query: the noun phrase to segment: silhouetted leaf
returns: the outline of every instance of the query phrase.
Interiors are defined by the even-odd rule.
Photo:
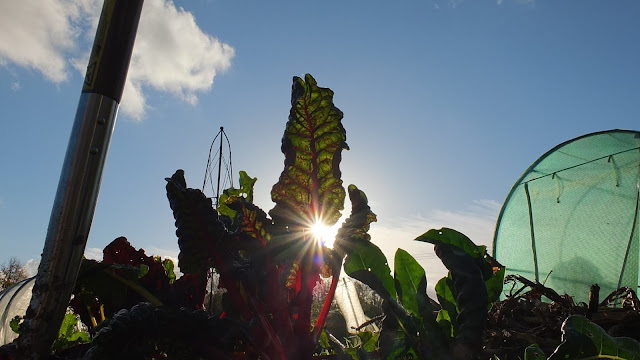
[[[403,307],[410,313],[421,318],[421,313],[419,307],[419,298],[423,299],[427,297],[426,293],[427,281],[424,269],[420,265],[409,253],[402,249],[398,249],[395,254],[394,267],[394,274],[395,286],[399,300]]]
[[[487,288],[484,282],[481,267],[477,260],[461,248],[448,243],[440,242],[435,247],[436,254],[450,272],[453,285],[451,289],[459,312],[453,323],[456,339],[467,344],[474,351],[479,351],[482,343],[482,332],[485,325],[488,306],[488,297]]]
[[[171,178],[166,178],[167,182],[166,188],[167,194],[176,223],[178,242],[180,249],[178,265],[183,273],[205,273],[211,267],[216,267],[222,264],[214,264],[210,258],[209,248],[215,248],[222,253],[221,240],[226,239],[226,230],[223,223],[218,218],[218,213],[213,209],[211,201],[200,190],[187,188],[183,170],[177,170]]]
[[[396,293],[393,279],[386,258],[380,249],[374,244],[370,242],[359,242],[347,256],[344,266],[345,273],[365,283],[381,295],[386,295],[395,299]],[[380,283],[371,281],[371,276],[376,279]],[[367,272],[372,276],[361,274],[361,272]]]
[[[489,279],[486,279],[485,283],[487,288],[489,305],[490,306],[496,301],[500,298],[504,283],[504,279],[506,268],[501,266]]]
[[[370,242],[370,236],[368,233],[371,223],[377,221],[376,216],[371,210],[365,193],[352,184],[348,188],[349,197],[351,202],[351,214],[344,222],[339,230],[338,230],[334,244],[334,248],[339,253],[341,257],[350,252],[358,241]]]
[[[433,228],[414,240],[431,243],[435,245],[441,244],[449,244],[458,247],[462,249],[471,256],[475,258],[481,258],[484,254],[467,236],[455,230],[447,228],[442,228],[438,230],[434,229]]]
[[[578,360],[595,359],[636,360],[640,359],[640,343],[633,339],[625,337],[612,337],[608,335],[604,329],[580,315],[572,315],[567,318],[562,326],[562,342],[549,358],[549,360]]]
[[[525,349],[524,360],[546,360],[547,358],[545,354],[540,348],[537,344],[532,344]]]
[[[451,279],[451,275],[449,272],[449,276],[441,278],[435,286],[436,295],[439,303],[442,308],[439,312],[437,320],[440,325],[443,329],[448,329],[451,331],[445,331],[445,333],[453,337],[457,329],[457,324],[456,320],[458,315],[458,310],[457,303],[452,290],[453,284],[453,280]]]

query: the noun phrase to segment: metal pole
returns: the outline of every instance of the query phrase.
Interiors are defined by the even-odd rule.
[[[216,208],[219,206],[220,192],[221,170],[222,159],[223,143],[223,138],[224,132],[223,127],[220,127],[220,133],[219,131],[220,137],[219,158],[218,166],[217,187]]]
[[[534,223],[533,219],[532,206],[530,194],[528,186],[528,182],[524,182],[524,189],[527,201],[528,209],[530,230],[532,251],[534,266],[535,281],[539,283],[539,278],[538,263],[536,246],[535,239]]]
[[[53,206],[43,252],[32,294],[32,299],[26,315],[18,341],[18,351],[27,359],[48,359],[71,296],[85,248],[98,196],[103,171],[129,65],[142,8],[143,0],[105,0],[103,6],[80,98],[65,157]]]

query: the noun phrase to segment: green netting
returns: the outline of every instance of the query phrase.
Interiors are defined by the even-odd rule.
[[[622,285],[637,290],[639,282],[640,227],[638,211],[640,178],[640,131],[611,130],[583,136],[558,145],[541,157],[527,169],[511,190],[501,210],[494,235],[493,256],[507,268],[507,273],[522,275],[532,280],[537,279],[558,292],[572,295],[575,301],[588,301],[589,286],[597,282],[604,297]]]

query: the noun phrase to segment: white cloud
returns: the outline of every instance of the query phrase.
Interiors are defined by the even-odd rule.
[[[373,242],[380,247],[388,259],[390,267],[393,273],[393,262],[395,253],[398,248],[402,248],[411,254],[423,267],[427,274],[428,291],[430,295],[434,294],[434,286],[439,279],[446,275],[447,271],[433,250],[433,245],[413,240],[429,230],[445,227],[454,229],[464,234],[478,245],[487,245],[490,250],[498,213],[501,205],[497,202],[492,200],[479,200],[470,204],[462,211],[435,210],[425,215],[419,215],[408,218],[398,219],[390,223],[373,223],[370,232]]]
[[[79,12],[78,4],[56,0],[27,0],[23,1],[4,1],[0,15],[0,57],[5,65],[9,62],[41,72],[49,81],[58,82],[66,80],[68,75],[66,62],[64,54],[74,48],[77,35],[72,21],[78,18]]]
[[[527,5],[531,7],[535,6],[536,1],[534,0],[515,0],[516,3],[522,5]],[[497,0],[496,2],[499,6],[504,4],[504,0]]]
[[[21,89],[21,85],[19,81],[13,81],[11,84],[11,88],[13,91],[17,91]]]
[[[84,256],[88,259],[100,261],[102,261],[103,257],[103,250],[99,248],[85,248]]]
[[[30,277],[34,276],[37,274],[39,263],[40,265],[40,260],[38,259],[30,259],[25,263],[24,267],[26,268],[27,274]]]
[[[148,106],[143,89],[148,88],[169,93],[190,104],[195,104],[199,92],[210,90],[216,74],[229,68],[234,52],[232,47],[203,32],[196,23],[193,14],[181,8],[176,8],[173,2],[165,0],[146,0],[144,4],[120,110],[135,119],[143,119]],[[68,79],[68,69],[74,66],[83,76],[101,8],[102,0],[22,0],[4,2],[0,18],[0,65],[5,66],[11,63],[41,72],[50,82],[58,83]]]

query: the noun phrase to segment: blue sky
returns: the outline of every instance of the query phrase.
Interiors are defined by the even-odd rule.
[[[320,85],[335,90],[334,103],[344,112],[343,123],[351,150],[344,153],[341,167],[345,185],[353,183],[365,192],[379,221],[371,226],[373,239],[391,257],[398,246],[410,251],[425,265],[432,285],[443,272],[429,245],[411,241],[430,228],[455,227],[479,243],[490,243],[498,211],[513,183],[533,161],[557,144],[587,133],[615,128],[638,130],[640,109],[640,3],[632,0],[608,1],[437,0],[421,1],[184,1],[146,0],[126,89],[111,144],[87,250],[93,256],[117,236],[126,236],[134,246],[144,248],[151,254],[176,257],[178,250],[172,215],[164,192],[165,178],[181,167],[191,187],[201,187],[211,142],[222,125],[231,141],[234,172],[244,170],[256,178],[255,201],[267,212],[272,206],[269,192],[284,167],[280,144],[290,107],[291,77],[311,73]],[[0,263],[15,255],[23,261],[39,261],[70,131],[79,98],[86,60],[102,2],[98,0],[0,0],[0,233]]]

